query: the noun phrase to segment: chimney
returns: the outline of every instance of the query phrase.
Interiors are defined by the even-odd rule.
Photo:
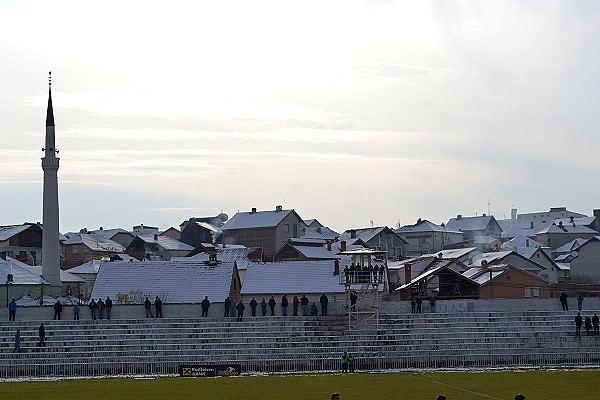
[[[456,218],[457,220],[461,220],[462,219],[462,215],[458,214]]]
[[[102,232],[103,228],[102,225],[101,227],[100,225],[99,230],[101,230]]]
[[[485,259],[481,261],[481,266],[486,266],[488,262],[487,263],[487,259],[486,261]]]
[[[511,211],[511,219],[513,220],[517,219],[517,210],[516,208],[512,208]]]
[[[484,217],[486,217],[486,214],[484,213],[481,215]]]
[[[334,275],[339,275],[340,273],[340,263],[339,259],[335,259],[334,262]]]
[[[251,214],[255,214],[257,211],[257,209],[256,208],[252,208],[251,210]]]
[[[350,232],[350,237],[351,239],[355,239],[356,237],[356,231],[355,229],[351,229]]]
[[[342,252],[346,251],[346,241],[342,240],[341,242],[340,240],[340,251],[342,251]]]
[[[563,228],[563,222],[561,221],[559,221],[559,225],[557,225],[561,228]]]
[[[158,239],[158,235],[156,234],[154,234],[154,241],[157,241]]]
[[[574,217],[572,216],[570,216],[570,223],[574,223]]]
[[[411,264],[405,264],[404,270],[405,284],[410,283],[412,279],[411,274]]]
[[[280,212],[282,211],[282,207],[281,205],[277,205],[275,210],[276,212]]]
[[[530,229],[533,229],[534,227],[534,223],[532,220],[530,223]]]
[[[528,248],[530,243],[528,238],[527,240],[526,238],[526,247]]]
[[[332,250],[332,246],[331,241],[328,240],[326,243],[327,247],[327,250],[330,251]]]

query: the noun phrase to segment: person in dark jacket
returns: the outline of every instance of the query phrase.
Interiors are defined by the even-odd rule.
[[[156,296],[154,303],[155,307],[156,314],[156,318],[163,318],[162,307],[162,300],[158,297],[160,296]]]
[[[98,309],[99,320],[102,320],[104,317],[105,304],[100,297],[97,303]]]
[[[586,316],[584,324],[585,324],[586,336],[590,336],[590,332],[592,328],[592,322],[590,317],[588,316]]]
[[[415,302],[416,302],[416,313],[421,313],[422,311],[422,299],[419,297],[418,296]]]
[[[568,304],[567,299],[568,295],[564,292],[561,292],[560,296],[559,297],[562,307],[563,311],[568,311]]]
[[[107,314],[107,320],[109,320],[111,319],[111,315],[113,304],[112,300],[107,296],[105,303],[106,310]]]
[[[582,324],[582,318],[579,312],[578,311],[576,318],[575,316],[576,331],[575,335],[580,337],[580,333]]]
[[[250,302],[251,310],[253,318],[254,317],[256,316],[256,310],[258,303],[255,298],[254,296]]]
[[[210,302],[207,295],[201,302],[202,313],[202,317],[207,317],[208,315],[208,311],[211,303]]]
[[[45,328],[43,323],[42,322],[39,328],[38,327],[38,332],[39,338],[38,347],[45,347]]]
[[[20,344],[21,340],[20,333],[20,329],[17,329],[14,340],[15,340],[14,345],[13,353],[19,353],[20,351]]]
[[[597,315],[597,313],[596,312],[592,318],[592,321],[594,333],[594,335],[599,335],[600,333],[600,319]]]
[[[266,316],[267,310],[267,301],[266,303],[265,298],[262,298],[262,301],[260,303],[262,311],[262,316]]]
[[[152,318],[154,318],[154,316],[151,309],[152,304],[151,303],[147,296],[145,299],[144,305],[147,319],[149,315]]]
[[[9,304],[8,308],[9,312],[9,321],[15,321],[17,306],[15,299],[12,299],[12,300]]]
[[[62,305],[59,299],[54,305],[54,317],[55,321],[56,319],[60,320],[61,318],[61,314],[63,306]]]
[[[271,310],[271,316],[273,316],[275,315],[274,311],[276,303],[276,302],[273,295],[271,297],[268,303]]]
[[[243,316],[245,308],[245,306],[241,300],[236,306],[237,314],[237,321],[240,322],[242,321]]]
[[[309,314],[309,299],[303,294],[301,298],[300,297],[300,302],[303,316],[308,316]]]
[[[287,295],[283,295],[281,302],[281,311],[283,316],[287,316],[287,310],[289,302],[288,303]]]
[[[298,316],[298,306],[300,302],[297,296],[295,295],[293,298],[293,316]]]
[[[88,306],[91,312],[91,318],[94,320],[96,320],[96,314],[97,304],[94,299],[92,299]]]
[[[350,294],[350,309],[351,311],[355,311],[356,309],[356,304],[358,296],[357,296],[356,292],[352,291]]]
[[[322,316],[326,316],[327,315],[328,303],[328,297],[327,297],[324,292],[320,297],[321,310],[321,314]]]
[[[228,317],[230,312],[231,300],[228,296],[224,301],[224,317]]]

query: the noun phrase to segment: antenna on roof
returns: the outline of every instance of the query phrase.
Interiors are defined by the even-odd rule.
[[[372,216],[370,220],[371,226],[373,229],[374,223]]]
[[[51,86],[51,71],[49,71],[49,86]]]

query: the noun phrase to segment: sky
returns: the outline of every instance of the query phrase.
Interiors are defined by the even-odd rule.
[[[190,218],[257,210],[295,209],[303,219],[315,218],[336,231],[373,226],[414,224],[419,217],[440,224],[459,214],[472,216],[490,212],[499,219],[510,218],[510,210],[537,212],[560,206],[588,215],[600,205],[600,186],[595,178],[600,168],[599,144],[600,1],[349,1],[157,1],[53,2],[0,0],[0,205],[0,225],[42,221],[42,162],[49,73],[51,69],[56,143],[59,153],[60,232],[150,224],[165,230]]]

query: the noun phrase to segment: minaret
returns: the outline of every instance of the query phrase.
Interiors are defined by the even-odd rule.
[[[51,81],[50,79],[46,123],[46,130],[44,154],[42,161],[42,168],[44,173],[43,196],[43,229],[42,252],[42,277],[51,282],[53,286],[61,286],[60,271],[60,253],[59,230],[58,184],[57,173],[59,166],[59,158],[55,157],[58,151],[55,147],[55,131],[51,92]]]

